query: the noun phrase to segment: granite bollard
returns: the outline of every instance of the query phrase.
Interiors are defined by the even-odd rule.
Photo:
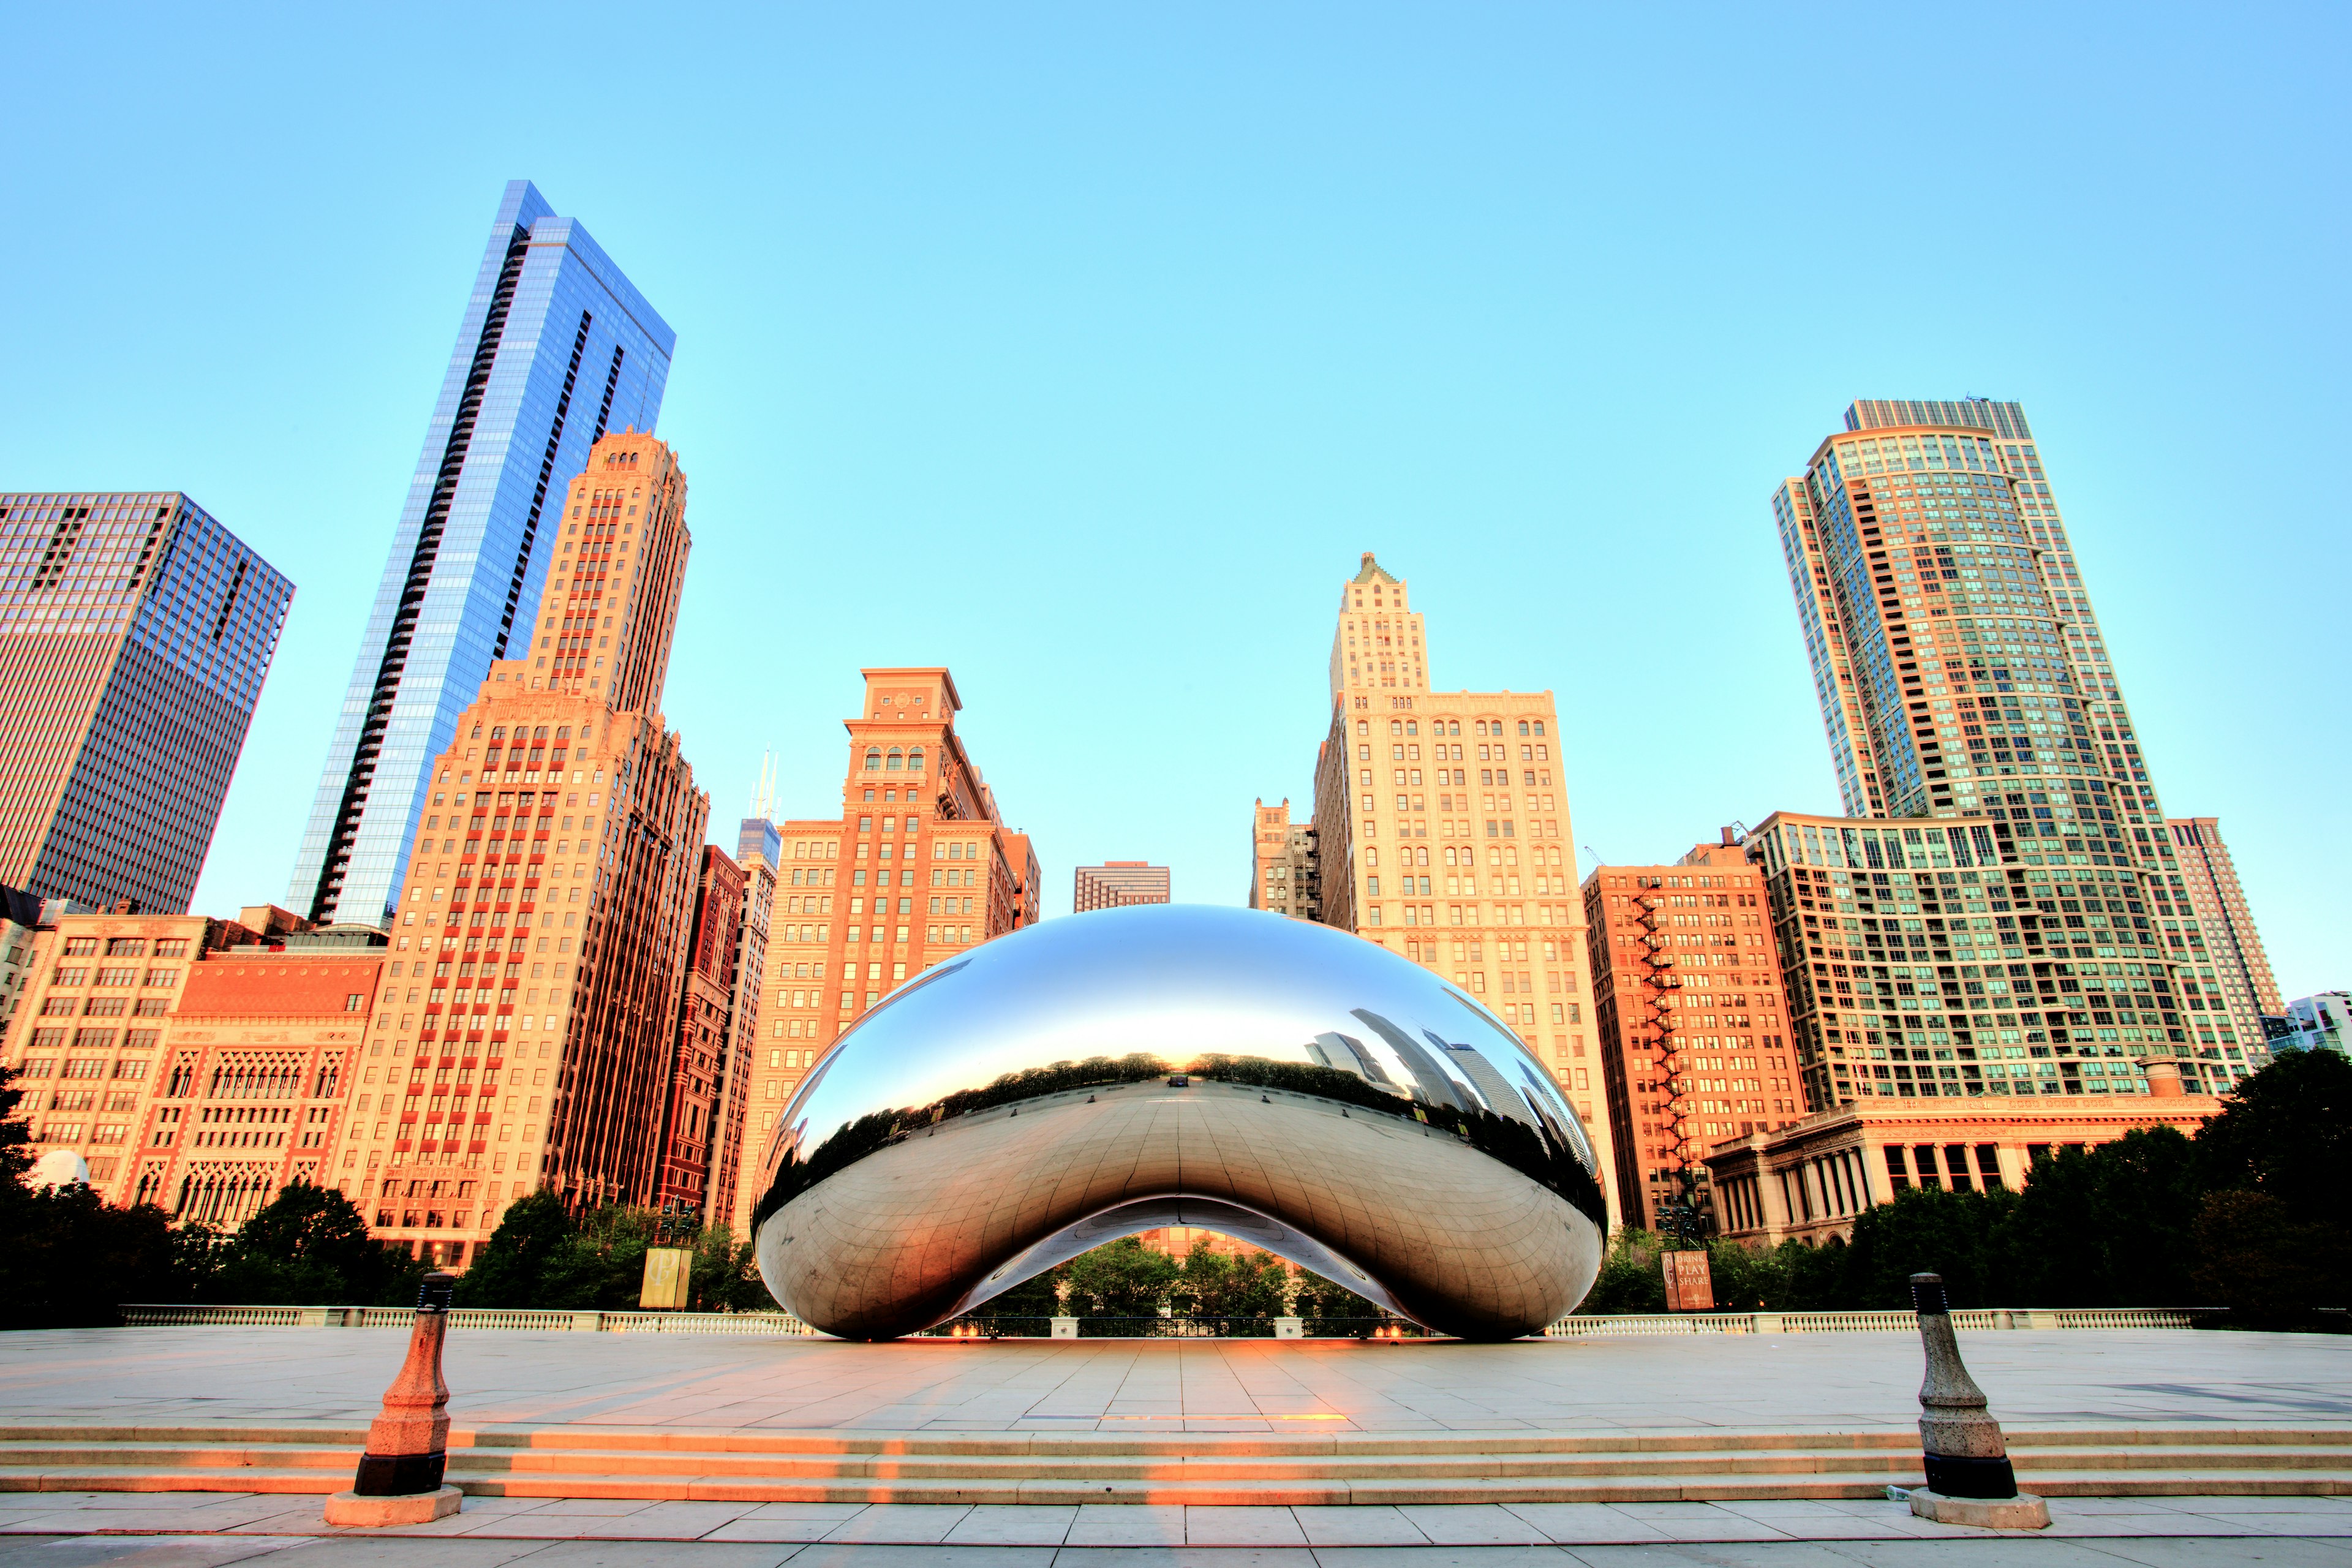
[[[1913,1514],[1939,1522],[1988,1528],[2040,1529],[2051,1524],[2047,1505],[2042,1499],[2020,1494],[1999,1423],[1990,1414],[1985,1394],[1968,1372],[1958,1352],[1944,1283],[1939,1274],[1919,1273],[1909,1277],[1926,1358],[1925,1378],[1918,1395],[1923,1413],[1919,1420],[1927,1487],[1907,1494]]]
[[[352,1489],[331,1495],[325,1503],[325,1521],[331,1525],[363,1528],[420,1523],[457,1512],[462,1500],[458,1489],[446,1484],[448,1388],[442,1374],[441,1359],[456,1276],[437,1270],[424,1277],[405,1362],[384,1394],[381,1411],[372,1424]]]

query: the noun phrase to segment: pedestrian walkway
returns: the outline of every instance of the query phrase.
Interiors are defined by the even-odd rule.
[[[800,1568],[1408,1568],[1694,1563],[1845,1568],[1850,1564],[2037,1563],[2088,1568],[2108,1563],[2211,1564],[2246,1562],[2352,1568],[2352,1499],[2255,1498],[2077,1500],[2054,1504],[2050,1531],[1995,1533],[1929,1523],[1895,1501],[1311,1508],[1100,1506],[1053,1508],[789,1505],[472,1499],[457,1516],[397,1531],[328,1531],[316,1499],[214,1494],[18,1494],[0,1499],[0,1564],[111,1563],[198,1567],[299,1549],[284,1568],[331,1568],[341,1563],[485,1565],[524,1561],[537,1568],[646,1564],[650,1568],[762,1568],[789,1561]]]
[[[461,1423],[1006,1433],[1615,1432],[1709,1427],[1782,1432],[1908,1429],[1916,1419],[1922,1352],[1915,1337],[1891,1334],[1515,1342],[921,1341],[873,1345],[835,1341],[452,1331],[446,1359],[452,1419]],[[365,1425],[404,1352],[399,1329],[152,1328],[0,1335],[0,1421],[187,1424],[306,1420]],[[2352,1336],[2126,1331],[1962,1333],[1963,1353],[2005,1424],[2052,1426],[2352,1425]]]

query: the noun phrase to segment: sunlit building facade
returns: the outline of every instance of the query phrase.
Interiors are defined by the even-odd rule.
[[[1331,725],[1318,756],[1314,821],[1321,921],[1381,944],[1444,977],[1496,1012],[1552,1072],[1596,1146],[1605,1186],[1615,1187],[1618,1161],[1599,1081],[1583,907],[1577,888],[1575,844],[1562,778],[1559,721],[1550,691],[1443,692],[1430,688],[1422,615],[1410,607],[1408,584],[1364,553],[1359,573],[1343,584],[1330,663]]]
[[[1078,912],[1139,904],[1163,904],[1171,901],[1171,876],[1168,868],[1136,859],[1075,868],[1073,910]]]
[[[1596,867],[1581,889],[1595,1008],[1596,1053],[1612,1130],[1625,1223],[1658,1229],[1671,1206],[1688,1202],[1706,1213],[1703,1156],[1716,1142],[1785,1126],[1808,1110],[1789,1032],[1790,1018],[1762,873],[1736,844],[1702,845],[1673,865]]]
[[[1318,868],[1313,825],[1290,821],[1290,801],[1286,798],[1272,807],[1260,799],[1253,804],[1253,870],[1247,905],[1297,919],[1318,920]]]
[[[385,1237],[444,1264],[465,1265],[512,1200],[544,1186],[576,1206],[656,1203],[679,1034],[677,1024],[709,805],[658,706],[688,548],[686,476],[662,442],[634,433],[605,436],[563,498],[548,583],[518,656],[495,662],[428,777],[422,833],[391,922],[383,1059],[370,1054],[332,1172],[360,1184],[355,1199]],[[435,1206],[422,1198],[463,1188],[468,1202]]]
[[[764,980],[747,1044],[748,1107],[731,1224],[747,1237],[758,1184],[753,1174],[787,1100],[836,1038],[897,986],[986,941],[1035,922],[1040,916],[1041,870],[1029,837],[1006,826],[995,798],[954,727],[962,699],[944,666],[865,668],[861,712],[845,722],[848,752],[838,818],[790,819],[777,825],[775,908],[769,926]]]

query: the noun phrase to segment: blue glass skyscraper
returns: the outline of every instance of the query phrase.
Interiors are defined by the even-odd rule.
[[[295,868],[288,902],[319,921],[373,923],[384,919],[411,846],[425,773],[497,658],[529,644],[528,608],[538,601],[549,552],[537,551],[543,509],[584,466],[590,447],[610,426],[654,429],[676,341],[671,330],[576,220],[558,216],[529,181],[513,181],[505,191],[384,570]]]

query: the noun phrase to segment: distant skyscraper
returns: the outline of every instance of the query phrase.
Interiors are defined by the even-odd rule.
[[[2263,1015],[2280,1016],[2283,1010],[2282,997],[2215,817],[2169,818],[2167,823],[2187,879],[2190,901],[2208,951],[2214,959],[2222,994],[2242,1040],[2251,1045],[2263,1041]]]
[[[1139,861],[1109,861],[1101,865],[1077,867],[1074,878],[1074,913],[1137,904],[1164,904],[1171,901],[1171,876],[1168,868]]]
[[[145,493],[0,494],[0,883],[100,909],[130,898],[145,912],[178,914],[187,910],[294,590],[293,584],[184,494]]]
[[[1582,903],[1577,897],[1575,843],[1565,794],[1559,725],[1551,691],[1440,692],[1430,688],[1422,614],[1410,609],[1408,584],[1363,553],[1358,573],[1343,583],[1329,665],[1330,727],[1318,752],[1313,819],[1318,920],[1399,952],[1491,1006],[1553,1073],[1591,1138],[1614,1214],[1631,1223],[1640,1197],[1620,1191],[1611,1119],[1592,1083],[1588,1015],[1592,1006]]]
[[[527,623],[554,552],[537,549],[545,501],[583,470],[589,449],[614,424],[650,433],[656,422],[675,335],[576,220],[557,216],[529,181],[507,186],[433,416],[362,641],[289,889],[289,902],[318,921],[380,922],[404,870],[420,813],[425,776],[495,661],[529,639]]]
[[[2052,980],[2053,994],[2024,1029],[2027,1046],[2115,1041],[2117,1054],[2139,1055],[2168,1042],[2238,1072],[2259,1044],[2231,1019],[2149,773],[2022,409],[2017,403],[1859,400],[1814,454],[1804,475],[1780,485],[1772,503],[1849,817],[1986,816],[1997,823],[2001,859],[2025,867],[2024,898],[2049,948],[2044,962],[1965,970],[1960,979]],[[2092,977],[2147,984],[2156,1005],[2099,1010],[2066,1005]],[[1833,965],[1814,963],[1816,982],[1834,979]]]

